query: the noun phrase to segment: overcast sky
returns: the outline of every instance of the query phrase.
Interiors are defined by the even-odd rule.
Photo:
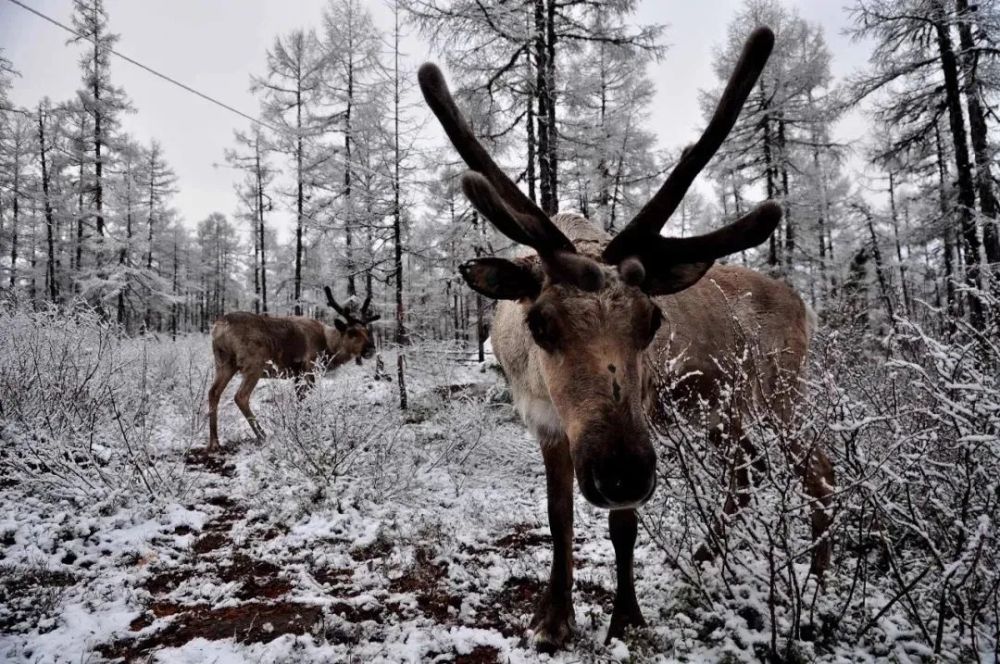
[[[117,50],[254,116],[259,108],[249,91],[249,75],[263,73],[265,52],[277,34],[299,27],[319,26],[324,0],[106,0],[112,31],[121,35]],[[143,142],[158,139],[178,176],[178,193],[174,203],[190,227],[216,210],[230,215],[236,206],[233,191],[234,172],[224,165],[223,151],[233,146],[233,130],[245,128],[248,122],[117,58],[112,60],[113,80],[127,91],[136,112],[123,120],[124,129]],[[657,89],[650,126],[663,147],[676,148],[694,140],[703,122],[698,104],[698,90],[715,84],[710,62],[713,49],[722,43],[728,22],[742,4],[742,0],[643,0],[634,22],[666,24],[664,39],[669,48],[665,58],[649,71]],[[79,45],[67,44],[67,33],[6,0],[0,0],[0,47],[21,74],[11,93],[14,103],[33,107],[45,94],[57,101],[70,98],[80,83]],[[838,0],[787,0],[804,18],[823,27],[833,58],[833,74],[839,78],[865,65],[869,54],[867,46],[854,43],[842,34],[849,18]],[[22,0],[29,5],[69,25],[72,0]],[[836,133],[844,142],[861,138],[865,130],[863,118],[857,113],[842,121]],[[403,44],[412,65],[431,57],[428,47],[414,33]],[[391,30],[391,5],[381,0],[368,1],[378,25]]]

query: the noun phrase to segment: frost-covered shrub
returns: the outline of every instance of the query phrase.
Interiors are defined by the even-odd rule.
[[[732,485],[732,468],[741,461],[735,442],[712,432],[702,418],[679,419],[660,434],[660,488],[644,516],[645,526],[690,591],[676,596],[675,610],[702,624],[715,620],[729,629],[702,630],[691,650],[718,638],[712,645],[746,659],[767,656],[783,661],[837,659],[859,647],[873,656],[917,661],[933,657],[956,662],[987,660],[997,647],[1000,570],[996,526],[1000,512],[1000,352],[995,329],[981,335],[961,327],[950,334],[932,334],[916,323],[900,320],[890,338],[873,348],[866,331],[842,329],[820,334],[814,345],[806,394],[788,431],[776,431],[759,417],[743,423],[758,454],[747,461],[755,478],[747,507],[720,521],[723,503]],[[821,586],[808,567],[811,541],[807,518],[809,501],[787,456],[792,438],[805,448],[822,444],[835,464],[837,489],[833,502],[834,558]],[[693,561],[696,553],[713,532],[719,535],[721,554],[706,566]]]
[[[124,337],[119,328],[88,309],[50,309],[31,311],[11,307],[0,309],[0,426],[4,443],[0,456],[3,474],[13,483],[27,485],[37,496],[102,498],[135,491],[155,496],[180,492],[184,487],[180,464],[163,460],[164,447],[181,443],[168,435],[168,424],[189,406],[181,396],[190,389],[205,361],[192,358],[198,352],[187,343]]]
[[[404,489],[412,477],[412,466],[404,462],[407,452],[401,431],[401,420],[393,399],[372,388],[368,380],[351,380],[341,374],[352,371],[348,366],[332,381],[319,380],[314,388],[300,396],[292,380],[272,381],[266,400],[258,409],[257,415],[268,434],[255,475],[264,483],[274,487],[305,487],[304,495],[297,496],[311,502],[337,498],[346,493],[379,499]]]

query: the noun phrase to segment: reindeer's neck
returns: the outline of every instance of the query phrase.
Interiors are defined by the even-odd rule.
[[[343,348],[343,334],[334,327],[324,325],[324,331],[327,344],[327,350],[328,360],[330,367],[338,367],[348,362],[349,358]]]

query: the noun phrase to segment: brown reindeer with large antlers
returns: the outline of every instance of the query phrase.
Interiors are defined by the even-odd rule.
[[[375,350],[370,337],[369,324],[380,317],[369,312],[370,297],[365,300],[357,316],[336,302],[330,288],[325,287],[328,304],[345,320],[335,319],[333,327],[309,317],[297,316],[270,317],[246,312],[229,313],[216,320],[212,329],[212,345],[215,362],[215,378],[208,395],[210,435],[208,450],[218,450],[218,403],[225,388],[236,373],[241,371],[243,379],[234,399],[258,439],[263,439],[265,434],[250,408],[250,397],[261,377],[295,378],[300,396],[314,384],[317,371],[322,368],[332,370],[354,359],[360,364],[362,357],[371,357]]]
[[[746,503],[747,458],[753,451],[736,417],[723,419],[723,411],[748,414],[764,409],[770,421],[787,424],[798,391],[815,319],[802,301],[787,285],[738,266],[712,266],[715,260],[763,243],[780,222],[781,208],[768,200],[739,220],[706,235],[684,238],[662,237],[659,232],[693,182],[731,130],[773,47],[773,32],[759,27],[750,37],[703,136],[685,151],[663,186],[614,239],[577,214],[559,214],[549,219],[490,158],[457,108],[437,67],[426,63],[418,73],[424,97],[470,170],[462,176],[463,190],[475,207],[507,237],[535,251],[512,260],[493,257],[474,259],[461,266],[461,274],[473,289],[499,301],[492,326],[493,347],[511,385],[516,409],[539,440],[546,468],[549,522],[554,544],[550,581],[532,620],[535,643],[541,649],[559,648],[571,637],[574,614],[571,595],[573,582],[572,535],[574,476],[585,499],[609,511],[609,528],[616,556],[617,590],[607,639],[621,636],[626,627],[645,625],[634,591],[632,564],[637,531],[637,510],[654,491],[656,454],[648,431],[648,421],[666,423],[673,408],[682,411],[695,402],[709,405],[718,423],[725,421],[730,439],[741,441],[741,462],[729,472],[741,491],[726,498],[724,511],[731,514]],[[791,455],[812,504],[813,566],[820,574],[829,562],[828,507],[834,484],[832,467],[822,450],[803,450],[793,443]],[[726,396],[723,387],[733,369],[752,375],[754,389]],[[749,363],[740,351],[747,335],[734,328],[750,329],[757,362]]]

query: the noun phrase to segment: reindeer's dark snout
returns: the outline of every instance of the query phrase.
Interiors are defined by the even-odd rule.
[[[574,463],[580,489],[586,499],[599,507],[614,509],[633,507],[643,504],[652,496],[656,482],[656,454],[645,433],[637,433],[625,440],[621,435],[599,438],[588,436],[581,441]]]
[[[608,461],[594,469],[594,488],[610,508],[623,507],[632,507],[643,504],[651,497],[656,484],[655,465],[655,454],[651,450],[649,455],[634,455],[622,456]]]

